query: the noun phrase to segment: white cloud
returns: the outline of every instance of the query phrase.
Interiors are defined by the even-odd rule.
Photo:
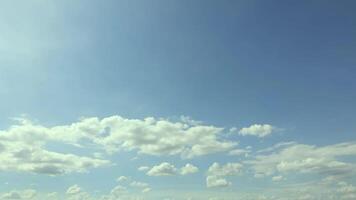
[[[312,182],[293,184],[288,184],[272,189],[266,188],[256,189],[251,192],[245,192],[241,190],[230,189],[203,191],[205,192],[195,191],[174,191],[171,193],[163,192],[159,190],[148,194],[151,189],[150,187],[142,188],[139,187],[133,190],[120,185],[116,186],[108,194],[99,194],[94,191],[91,194],[85,191],[78,186],[73,187],[75,192],[69,192],[72,194],[65,194],[53,192],[44,193],[40,191],[28,190],[14,190],[4,193],[0,193],[0,200],[29,200],[54,199],[73,200],[133,200],[156,199],[194,199],[198,200],[207,199],[242,200],[248,199],[265,200],[285,200],[289,199],[302,200],[313,200],[317,199],[334,200],[354,200],[356,195],[356,187],[350,183],[342,181],[341,182],[329,181],[310,181]],[[207,184],[208,188],[225,187],[232,185],[226,178],[217,176],[209,176],[207,179]]]
[[[195,166],[189,163],[188,163],[180,169],[180,173],[183,175],[191,174],[196,173],[199,171],[198,167]]]
[[[143,187],[144,188],[149,186],[149,184],[144,182],[136,181],[132,181],[130,184],[131,187]]]
[[[148,187],[146,188],[145,188],[141,191],[144,193],[150,192],[152,189]]]
[[[113,153],[122,150],[130,151],[134,150],[141,154],[158,155],[179,155],[183,158],[190,158],[220,152],[227,151],[237,145],[237,142],[228,141],[223,139],[224,129],[209,125],[202,125],[198,123],[184,122],[173,122],[166,120],[149,117],[142,120],[138,119],[128,119],[118,116],[114,116],[101,119],[95,117],[82,119],[78,122],[67,125],[48,127],[37,125],[26,119],[19,119],[20,124],[11,126],[8,130],[0,131],[0,139],[13,144],[19,142],[29,145],[43,146],[47,143],[52,141],[65,143],[83,147],[89,142],[100,146],[108,152]]]
[[[234,156],[238,156],[243,155],[248,156],[248,153],[252,152],[251,151],[247,149],[234,149],[230,151],[229,151],[228,155]]]
[[[351,200],[356,199],[356,186],[354,186],[351,184],[349,184],[345,182],[339,182],[338,185],[337,191],[340,195],[342,199],[347,199]]]
[[[192,119],[191,117],[187,116],[181,116],[180,118],[182,122],[183,122],[190,125],[201,125],[204,123],[201,121],[197,121]]]
[[[7,131],[0,131],[0,164],[0,171],[15,171],[30,172],[40,174],[57,175],[74,172],[85,172],[90,168],[94,168],[102,166],[109,165],[111,161],[92,158],[91,157],[79,156],[68,153],[59,153],[46,150],[45,146],[49,141],[53,134],[45,127],[33,125],[32,123],[27,120],[22,120],[21,124],[12,126]]]
[[[280,149],[284,147],[284,148],[290,146],[297,144],[297,143],[293,141],[288,141],[290,142],[280,142],[276,144],[271,147],[270,147],[257,151],[257,153],[265,153],[275,151]]]
[[[226,187],[231,185],[231,182],[228,181],[224,178],[217,176],[207,176],[206,181],[206,182],[208,188],[217,187]]]
[[[89,144],[96,145],[111,153],[122,150],[130,151],[134,150],[141,154],[158,155],[179,155],[183,158],[190,158],[229,150],[238,144],[237,143],[221,139],[221,135],[224,134],[222,128],[194,123],[190,119],[189,123],[179,122],[172,122],[163,119],[157,120],[153,118],[147,118],[143,120],[135,119],[128,119],[116,116],[101,119],[95,118],[85,118],[78,122],[67,125],[48,127],[36,124],[26,119],[17,119],[20,123],[10,127],[9,129],[0,131],[0,162],[3,163],[0,167],[0,171],[21,171],[44,174],[57,175],[75,172],[85,172],[90,168],[94,168],[109,165],[110,161],[102,159],[102,155],[94,152],[95,158],[77,155],[69,153],[59,153],[47,150],[46,145],[52,142],[65,145],[71,144],[77,147],[85,147]]]
[[[120,199],[123,195],[127,193],[127,188],[123,186],[119,185],[116,186],[116,187],[112,189],[109,196],[111,197],[108,199]]]
[[[152,167],[147,173],[147,175],[152,176],[167,176],[176,175],[178,170],[177,169],[175,166],[167,162],[164,162],[160,164]]]
[[[235,127],[233,127],[229,129],[229,133],[236,133],[238,129]]]
[[[15,190],[5,193],[1,195],[0,196],[0,200],[32,200],[36,197],[37,193],[37,191],[32,189],[27,189],[25,190],[20,190],[22,191]]]
[[[160,164],[152,167],[146,174],[150,176],[165,176],[178,175],[178,174],[182,175],[186,175],[196,173],[199,171],[199,168],[189,163],[182,167],[178,170],[174,165],[167,162],[164,162]]]
[[[331,145],[322,147],[318,147],[309,145],[301,144],[288,145],[287,147],[283,148],[276,152],[267,152],[267,154],[257,155],[254,160],[246,161],[244,163],[251,165],[256,174],[267,176],[275,174],[276,172],[283,173],[288,173],[292,172],[301,173],[315,173],[326,176],[342,177],[351,175],[355,173],[355,164],[342,160],[340,157],[356,155],[356,143],[341,143],[339,144]]]
[[[129,188],[121,185],[117,185],[113,188],[111,190],[109,193],[100,195],[93,193],[89,193],[77,185],[74,185],[69,188],[67,194],[62,198],[60,199],[69,200],[141,200],[146,199],[144,195],[148,195],[142,193],[147,193],[151,191],[151,188],[147,185],[141,182],[132,181]],[[64,196],[60,194],[49,195],[52,193],[46,193],[48,194],[44,194],[44,196],[55,196],[53,197]],[[148,187],[143,187],[143,185],[145,185]],[[138,191],[136,190],[139,189]]]
[[[232,176],[239,175],[241,172],[243,165],[239,163],[228,163],[224,165],[220,165],[219,163],[215,162],[209,167],[208,171],[208,175],[221,176]]]
[[[85,138],[89,139],[95,143],[103,146],[108,152],[114,152],[122,149],[127,150],[137,150],[140,154],[159,155],[180,155],[184,158],[192,158],[198,156],[219,152],[226,151],[232,148],[236,143],[219,139],[219,136],[223,134],[223,129],[212,126],[200,125],[195,125],[179,122],[171,122],[163,119],[157,120],[150,117],[143,120],[135,119],[127,119],[117,116],[113,116],[100,120],[97,118],[88,118],[81,121],[70,126],[62,126],[53,128],[57,131],[74,132],[77,136],[72,138],[72,140],[78,142],[81,138]]]
[[[140,171],[145,171],[149,170],[149,167],[147,166],[141,166],[137,169]]]
[[[70,187],[67,189],[66,194],[70,195],[74,195],[79,193],[83,191],[81,189],[77,184],[75,185],[74,185]]]
[[[117,178],[117,182],[121,182],[126,181],[129,179],[125,176],[121,176]]]
[[[66,196],[66,200],[94,200],[92,199],[90,194],[84,191],[77,185],[74,185],[67,189]]]
[[[240,174],[243,166],[239,163],[228,163],[224,165],[220,165],[219,163],[215,162],[208,169],[206,181],[207,187],[223,187],[230,186],[232,182],[227,181],[225,177],[228,176],[235,176]]]
[[[267,124],[255,124],[248,127],[243,128],[239,130],[239,134],[245,136],[249,135],[254,136],[261,137],[259,138],[265,137],[271,134],[275,129],[276,128],[271,125]]]
[[[117,196],[120,194],[129,193],[129,191],[133,189],[135,191],[136,189],[140,189],[142,193],[146,193],[150,191],[151,191],[150,185],[147,183],[139,181],[133,180],[131,178],[124,176],[119,176],[121,177],[117,178],[117,182],[122,182],[122,184],[126,184],[127,187],[120,185],[119,185],[112,190],[111,195],[112,196]],[[129,184],[128,181],[128,180],[130,180]]]
[[[58,175],[74,172],[84,172],[91,168],[96,168],[102,166],[109,165],[110,161],[81,156],[79,156],[72,154],[66,154],[53,152],[45,150],[42,146],[29,145],[21,141],[0,141],[0,145],[4,145],[6,149],[0,152],[0,171],[17,171],[30,172],[39,174]]]
[[[272,179],[272,181],[279,182],[277,181],[282,181],[283,180],[283,176],[273,176]]]
[[[47,198],[45,199],[52,199],[50,200],[58,199],[58,193],[56,192],[51,192],[46,195]]]

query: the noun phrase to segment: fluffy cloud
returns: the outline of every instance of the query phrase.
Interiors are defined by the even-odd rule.
[[[33,124],[26,120],[22,120],[20,124],[12,126],[7,131],[0,131],[0,171],[17,171],[30,172],[40,174],[57,175],[74,172],[84,172],[90,168],[94,168],[110,164],[110,162],[106,160],[91,158],[92,157],[79,156],[68,153],[64,154],[46,150],[45,147],[54,133],[52,133],[45,127],[33,125]]]
[[[151,191],[153,189],[151,189],[149,184],[144,182],[133,180],[132,179],[132,178],[124,176],[121,176],[115,180],[117,180],[117,182],[121,182],[123,185],[119,185],[112,190],[111,195],[112,196],[119,196],[125,193],[128,193],[130,189],[133,190],[131,189],[135,190],[140,189],[142,193],[146,193]],[[124,184],[126,186],[123,186]]]
[[[113,116],[102,119],[94,118],[85,118],[78,122],[67,125],[48,127],[37,125],[26,119],[20,119],[20,124],[15,125],[4,131],[0,131],[0,139],[13,144],[19,142],[31,145],[42,146],[51,141],[81,146],[89,142],[100,146],[108,152],[114,152],[122,150],[130,151],[134,150],[141,154],[158,155],[179,155],[183,158],[190,158],[229,150],[238,144],[237,143],[221,139],[225,129],[213,126],[205,125],[183,121],[184,122],[173,122],[162,119],[157,119],[150,117],[143,120],[137,119],[128,119],[118,116]],[[0,145],[0,153],[2,150],[2,145]]]
[[[208,188],[215,187],[226,187],[231,185],[231,182],[228,181],[224,178],[217,176],[207,176],[206,181],[206,182]]]
[[[145,171],[149,170],[149,167],[147,166],[141,166],[137,169],[140,171]]]
[[[150,185],[148,183],[137,181],[132,181],[130,184],[131,187],[141,187],[146,188]]]
[[[108,194],[99,194],[94,192],[90,193],[76,185],[66,189],[75,191],[69,194],[64,194],[59,191],[57,192],[42,193],[41,191],[27,190],[15,190],[0,194],[0,200],[16,200],[14,199],[24,200],[59,199],[68,200],[131,200],[156,199],[173,199],[180,200],[184,199],[188,200],[195,199],[199,200],[208,199],[241,200],[285,200],[289,199],[302,200],[313,200],[317,199],[334,200],[354,200],[356,195],[356,188],[353,184],[342,181],[338,182],[329,180],[325,181],[315,181],[304,183],[285,185],[273,189],[265,188],[257,189],[252,192],[246,192],[235,190],[215,190],[200,192],[188,192],[189,196],[184,192],[173,191],[172,193],[167,193],[159,191],[156,193],[147,194],[151,189],[148,187],[142,189],[139,187],[130,191],[130,187],[126,187],[119,185],[115,186]],[[221,177],[210,177],[206,179],[210,187],[225,187],[230,185],[232,183]]]
[[[47,194],[46,195],[47,198],[45,199],[49,199],[54,200],[58,199],[58,193],[56,192],[51,192]]]
[[[140,195],[132,193],[133,192],[129,190],[131,186],[126,187],[121,185],[117,185],[111,189],[109,193],[105,194],[95,194],[95,192],[91,193],[87,192],[86,190],[81,188],[80,186],[76,184],[68,188],[66,193],[64,194],[66,195],[60,195],[57,193],[49,193],[41,195],[44,197],[49,197],[44,199],[59,199],[56,197],[60,196],[64,196],[60,199],[67,200],[94,200],[98,199],[103,200],[140,200],[144,199]],[[142,183],[139,184],[139,186],[135,185],[136,186],[132,186],[133,188],[137,187],[140,189],[140,193],[146,193],[152,190],[148,187],[141,189],[142,187],[141,188]],[[43,198],[39,197],[32,200],[39,200]],[[2,199],[0,198],[0,200],[4,200]],[[31,199],[27,199],[25,200],[29,200]]]
[[[313,145],[298,144],[288,145],[288,146],[277,151],[268,152],[263,154],[257,155],[255,160],[245,161],[246,164],[252,165],[252,168],[258,176],[268,176],[277,173],[288,173],[292,172],[303,173],[316,173],[325,176],[342,177],[350,175],[354,173],[355,165],[340,158],[342,157],[349,156],[356,156],[356,143],[341,143],[322,147],[311,146]]]
[[[68,125],[48,127],[42,126],[25,119],[17,119],[20,123],[0,132],[0,163],[1,161],[0,171],[23,171],[42,174],[57,175],[74,172],[84,172],[91,168],[109,165],[111,161],[101,159],[102,156],[95,156],[95,158],[77,155],[69,153],[60,153],[47,150],[46,147],[47,143],[70,144],[81,147],[85,147],[89,143],[96,145],[111,153],[122,150],[129,151],[134,150],[141,154],[158,155],[179,155],[183,158],[191,158],[208,154],[230,150],[238,143],[220,139],[223,132],[222,128],[194,123],[190,120],[185,119],[184,122],[173,122],[162,119],[147,118],[143,120],[135,119],[128,119],[117,116],[113,116],[101,119],[95,118],[85,118],[78,122]]]
[[[195,166],[189,163],[188,163],[180,169],[180,173],[183,175],[191,174],[196,173],[199,171],[198,167]]]
[[[81,188],[77,185],[72,185],[74,186],[69,187],[66,192],[66,194],[70,195],[74,195],[80,193],[81,192]]]
[[[227,181],[225,177],[228,176],[235,176],[240,174],[243,166],[239,163],[228,163],[224,165],[220,165],[219,163],[215,162],[208,169],[206,181],[207,187],[223,187],[230,186],[232,182]]]
[[[23,141],[11,141],[1,140],[0,144],[4,149],[0,153],[0,171],[17,171],[30,172],[40,174],[57,175],[74,172],[84,172],[91,168],[96,168],[102,166],[108,165],[111,163],[109,161],[82,156],[78,156],[73,154],[66,154],[49,151],[44,149],[44,147],[40,145],[30,145]]]
[[[129,179],[125,176],[121,176],[117,178],[117,182],[121,182],[126,181]]]
[[[111,194],[115,196],[119,196],[123,193],[126,193],[127,192],[127,188],[123,186],[119,185],[117,186],[111,190]]]
[[[26,189],[28,190],[24,190],[20,191],[14,190],[4,194],[0,195],[0,200],[32,200],[36,197],[37,193],[37,191],[30,189]]]
[[[242,164],[238,163],[228,163],[224,165],[220,165],[219,163],[215,162],[209,167],[208,172],[209,175],[220,176],[234,176],[240,174],[241,172],[242,166],[243,168]]]
[[[147,173],[147,175],[152,176],[169,176],[177,174],[177,168],[173,165],[167,162],[164,162],[160,164],[152,167]]]
[[[98,123],[102,126],[110,129],[110,133],[105,137],[100,138],[96,137],[94,141],[99,144],[103,145],[108,151],[114,151],[122,149],[129,150],[137,150],[140,154],[159,155],[180,155],[184,158],[192,158],[198,156],[219,152],[226,151],[237,145],[235,142],[225,141],[220,139],[219,136],[223,134],[223,129],[212,126],[198,125],[193,125],[181,122],[171,122],[167,120],[157,120],[153,118],[147,118],[143,120],[131,119],[127,119],[116,116],[105,118]]]
[[[243,129],[239,130],[239,134],[244,136],[248,135],[260,137],[260,138],[265,137],[271,134],[275,129],[276,128],[271,125],[267,124],[255,124],[248,127],[242,128]]]
[[[77,185],[73,185],[67,189],[66,196],[66,200],[94,200],[94,198],[88,193],[84,191]]]
[[[174,165],[167,162],[164,162],[160,164],[152,167],[146,174],[150,176],[165,176],[178,175],[178,174],[182,175],[186,175],[196,173],[199,171],[199,168],[189,163],[182,167],[178,170]]]

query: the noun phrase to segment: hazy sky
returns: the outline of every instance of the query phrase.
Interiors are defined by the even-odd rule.
[[[64,0],[0,0],[0,199],[45,200],[49,199],[72,200],[277,200],[325,200],[356,199],[356,1],[350,0],[337,1],[317,0],[312,1],[196,0],[108,0],[104,1]]]

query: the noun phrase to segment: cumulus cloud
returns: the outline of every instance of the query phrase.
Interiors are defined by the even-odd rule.
[[[95,142],[104,146],[108,151],[114,151],[122,149],[129,150],[137,150],[140,154],[159,155],[179,155],[184,158],[192,158],[198,156],[219,152],[226,151],[237,145],[235,142],[221,140],[219,136],[223,134],[223,129],[218,127],[202,125],[193,125],[181,122],[171,122],[167,120],[157,120],[153,118],[147,118],[143,120],[127,119],[113,115],[113,117],[105,118],[98,123],[105,127],[110,127],[110,133],[108,136],[101,138],[96,138]]]
[[[74,172],[84,172],[91,168],[96,168],[102,166],[109,165],[111,161],[92,158],[83,156],[79,156],[72,154],[66,154],[54,152],[46,150],[41,146],[32,145],[27,144],[22,141],[7,141],[2,140],[0,142],[6,149],[0,153],[0,171],[15,171],[30,172],[39,174],[58,175]]]
[[[206,182],[208,188],[217,187],[226,187],[231,185],[231,182],[228,181],[224,178],[217,176],[207,176],[206,181]]]
[[[136,181],[132,181],[130,184],[131,187],[143,187],[144,188],[149,186],[149,184],[144,182]]]
[[[76,184],[77,185],[74,185],[68,188],[66,192],[66,194],[71,195],[77,194],[81,192],[81,188]]]
[[[235,176],[240,174],[242,169],[243,165],[239,163],[228,163],[224,165],[220,165],[219,163],[215,162],[208,169],[206,181],[207,187],[223,187],[230,186],[232,182],[227,181],[225,177],[230,176]]]
[[[167,162],[164,162],[160,164],[155,166],[154,165],[151,169],[150,168],[146,174],[150,176],[163,176],[182,175],[186,175],[196,173],[199,171],[199,168],[189,163],[179,169],[177,169],[174,165]]]
[[[248,127],[243,127],[245,128],[240,129],[238,133],[243,136],[247,136],[248,135],[260,137],[260,138],[265,137],[271,134],[275,129],[276,128],[271,125],[267,124],[255,124]]]
[[[66,192],[66,200],[94,200],[94,198],[88,193],[82,189],[79,185],[75,184],[75,185],[69,187]]]
[[[277,173],[288,173],[292,172],[301,173],[316,173],[325,176],[342,177],[350,175],[355,173],[355,164],[343,160],[342,157],[349,156],[356,156],[356,143],[339,143],[341,144],[330,145],[322,147],[318,147],[310,145],[300,144],[288,145],[288,146],[277,151],[268,152],[255,156],[257,157],[253,160],[246,161],[243,163],[251,165],[256,174],[260,176],[269,176]]]
[[[117,178],[117,182],[121,182],[126,181],[129,179],[125,176],[121,176]]]
[[[183,175],[191,174],[196,173],[199,171],[198,167],[195,166],[189,163],[188,163],[180,169],[180,173]]]
[[[152,167],[146,174],[150,176],[169,176],[177,174],[177,168],[173,165],[167,162],[164,162],[160,164]]]
[[[56,192],[51,192],[47,194],[46,195],[47,199],[52,199],[50,200],[58,199],[58,193]]]
[[[110,190],[111,191],[106,194],[100,194],[100,195],[87,192],[78,185],[74,185],[68,188],[65,196],[63,195],[64,198],[60,198],[62,199],[67,200],[94,200],[98,199],[103,200],[131,200],[135,199],[140,200],[145,199],[142,194],[141,196],[138,194],[146,193],[152,190],[151,189],[151,188],[146,185],[148,187],[142,187],[144,184],[141,182],[137,182],[133,181],[131,182],[133,186],[130,186],[131,184],[126,187],[122,185],[117,185]],[[133,193],[132,190],[130,192],[130,187],[133,188],[137,188],[139,189],[139,193]],[[51,193],[49,193],[45,196],[49,197]],[[54,195],[57,196],[57,194]]]
[[[20,124],[12,126],[7,130],[3,131],[0,131],[0,171],[15,171],[30,172],[40,174],[57,175],[74,172],[85,172],[90,168],[94,168],[102,166],[109,165],[111,161],[99,159],[67,153],[59,153],[51,151],[45,149],[45,145],[47,144],[54,133],[51,133],[48,128],[40,126],[34,125],[30,122],[26,120],[22,120]],[[57,135],[52,137],[58,137]]]
[[[127,188],[123,186],[119,185],[116,186],[116,187],[111,190],[111,194],[114,196],[119,196],[123,193],[126,193],[127,192]]]
[[[219,163],[215,162],[209,167],[208,172],[209,175],[220,176],[234,176],[240,174],[243,166],[239,163],[228,163],[224,165],[220,165]]]
[[[149,184],[148,183],[134,180],[131,177],[121,176],[120,177],[116,179],[118,183],[119,182],[123,185],[119,185],[112,190],[111,194],[115,194],[116,196],[121,193],[128,193],[130,189],[136,190],[134,189],[140,189],[142,193],[146,193],[152,190]]]
[[[356,187],[350,183],[342,181],[337,182],[333,181],[315,181],[303,183],[282,185],[284,186],[271,189],[267,188],[256,189],[252,192],[247,192],[232,190],[214,190],[214,192],[208,191],[200,193],[189,192],[189,197],[187,193],[176,192],[171,194],[167,193],[161,198],[157,198],[156,194],[148,195],[147,192],[151,191],[150,187],[143,188],[139,187],[133,190],[128,187],[117,185],[108,194],[89,193],[82,189],[78,185],[69,187],[75,192],[68,192],[71,194],[65,194],[53,192],[45,193],[40,191],[28,190],[15,190],[8,192],[0,193],[0,200],[13,200],[17,199],[28,200],[51,199],[57,199],[70,200],[132,200],[155,199],[210,199],[239,200],[249,199],[260,200],[279,200],[284,199],[307,200],[323,199],[328,200],[351,200],[355,199],[356,193]],[[206,179],[209,187],[226,187],[232,185],[226,178],[220,177],[210,177]]]
[[[27,189],[25,190],[20,190],[22,191],[15,190],[5,193],[1,195],[0,196],[0,200],[32,200],[36,197],[37,193],[37,191],[32,189]]]
[[[199,123],[193,123],[185,118],[183,122],[172,122],[168,120],[149,117],[142,120],[138,119],[129,119],[118,116],[113,116],[101,119],[97,118],[85,118],[77,122],[67,125],[48,127],[36,124],[26,119],[20,119],[20,124],[11,126],[9,130],[1,131],[0,137],[1,141],[6,141],[14,145],[19,142],[29,145],[43,146],[50,141],[59,142],[81,146],[89,142],[99,146],[108,152],[113,153],[121,150],[130,151],[134,150],[140,154],[157,155],[179,155],[183,158],[190,158],[220,152],[227,151],[237,145],[237,142],[228,141],[223,139],[224,129],[209,125],[203,125]],[[4,151],[1,144],[0,152]]]
[[[136,151],[140,154],[158,155],[179,155],[183,158],[190,158],[220,152],[227,151],[237,145],[237,142],[228,141],[221,138],[224,129],[213,126],[205,125],[184,118],[183,122],[173,122],[163,119],[147,118],[142,120],[138,119],[128,119],[117,116],[114,116],[101,119],[97,118],[85,118],[77,122],[67,125],[47,127],[34,123],[26,119],[17,119],[20,123],[10,127],[9,129],[0,131],[0,163],[1,161],[0,171],[23,171],[42,174],[57,175],[74,172],[85,172],[90,168],[94,168],[109,165],[110,161],[102,159],[102,155],[94,153],[95,157],[81,156],[69,153],[65,154],[47,150],[46,145],[52,142],[65,145],[72,145],[85,148],[88,143],[102,148],[109,153],[113,153],[121,150],[130,151]]]

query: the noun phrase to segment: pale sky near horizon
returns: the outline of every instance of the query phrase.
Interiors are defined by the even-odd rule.
[[[233,0],[179,0],[110,0],[104,1],[0,0],[0,200],[10,199],[39,200],[56,199],[63,200],[215,200],[325,200],[356,199],[356,14],[356,2],[351,0],[281,1]]]

